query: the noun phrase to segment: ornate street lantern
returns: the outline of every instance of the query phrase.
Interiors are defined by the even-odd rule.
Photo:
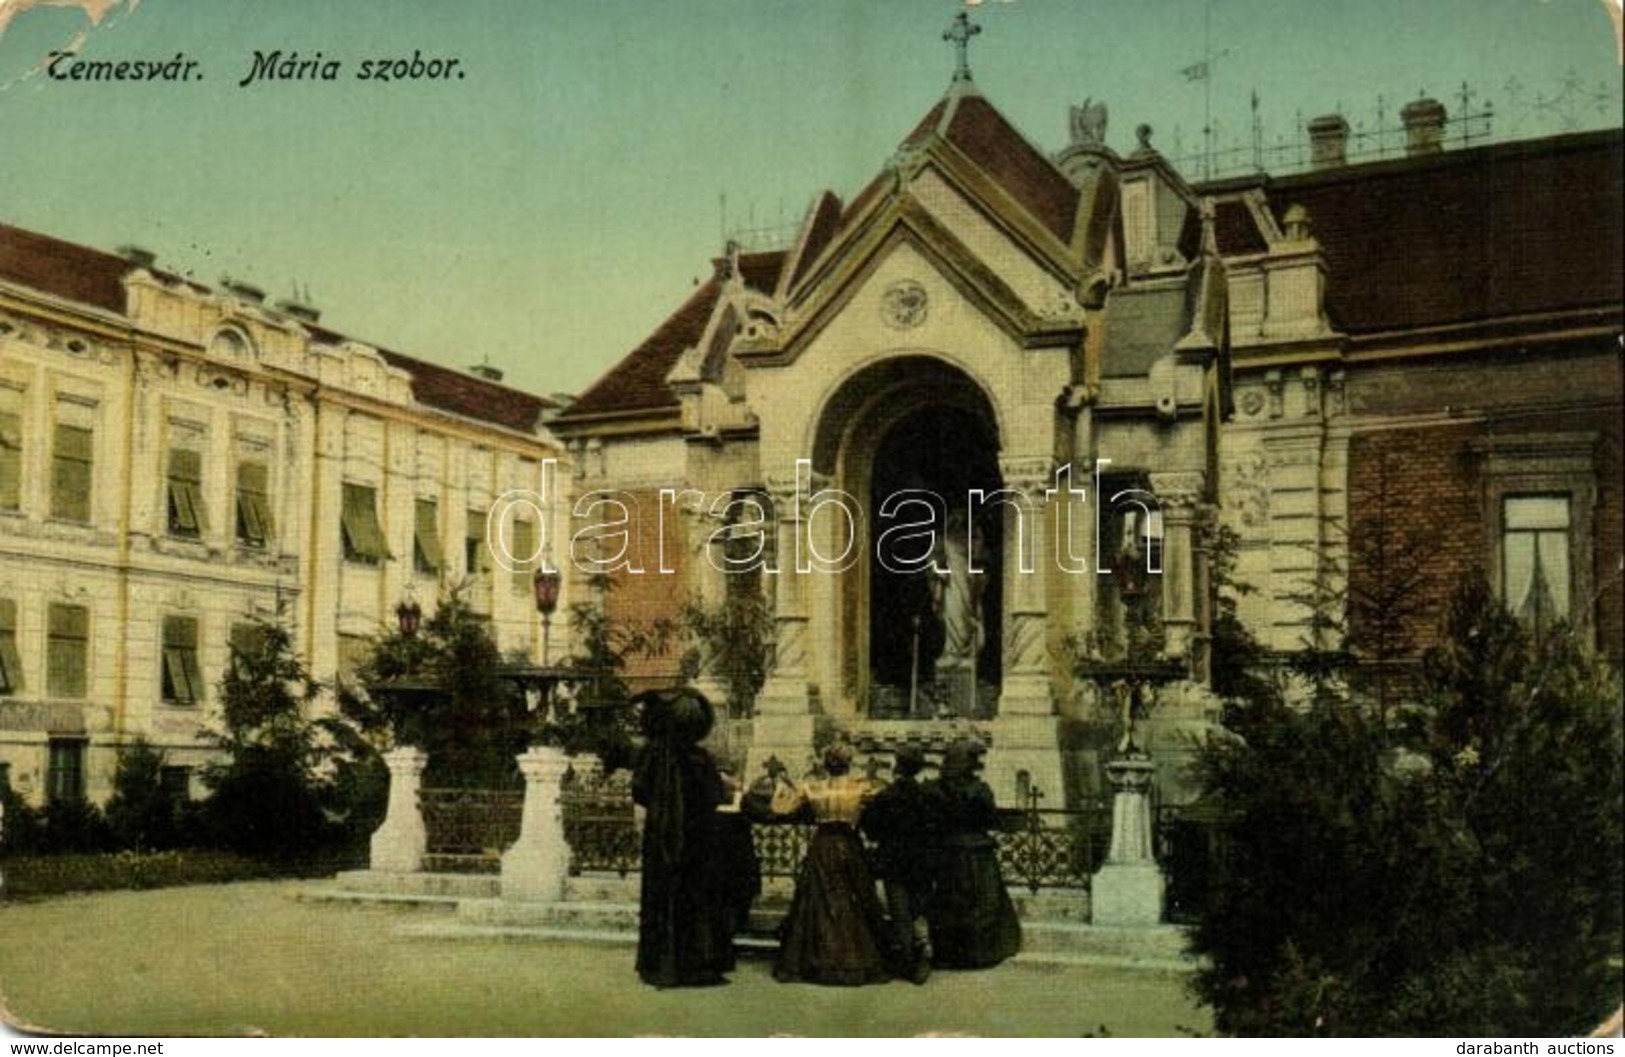
[[[533,576],[533,588],[537,611],[546,621],[556,612],[560,595],[561,575],[558,570],[539,566]]]
[[[544,564],[539,566],[533,575],[533,591],[537,609],[543,625],[542,663],[545,667],[549,662],[549,639],[551,619],[558,606],[561,584],[561,574],[557,569],[549,568]]]
[[[401,635],[408,639],[414,639],[421,623],[422,611],[414,599],[401,602],[396,608],[395,613]]]

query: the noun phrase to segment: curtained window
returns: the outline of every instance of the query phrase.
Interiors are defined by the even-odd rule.
[[[1509,496],[1503,500],[1503,600],[1508,609],[1540,637],[1556,623],[1573,619],[1570,498],[1566,495],[1539,495],[1535,496]]]

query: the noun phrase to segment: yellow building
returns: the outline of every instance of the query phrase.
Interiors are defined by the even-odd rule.
[[[540,635],[526,567],[505,568],[485,545],[488,513],[506,491],[541,492],[556,450],[543,424],[553,402],[503,387],[495,370],[463,375],[325,330],[309,305],[267,302],[261,290],[230,282],[215,290],[162,271],[149,253],[131,248],[116,256],[0,224],[0,780],[36,804],[57,797],[107,798],[119,747],[143,737],[166,754],[166,780],[176,792],[192,786],[232,637],[253,620],[283,613],[312,672],[324,680],[345,669],[408,597],[431,612],[443,586],[468,577],[471,601],[490,618],[500,647],[540,655]],[[520,510],[506,529],[513,553],[534,552],[543,536],[534,510]]]

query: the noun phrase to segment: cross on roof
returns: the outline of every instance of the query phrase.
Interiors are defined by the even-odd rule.
[[[961,10],[956,16],[952,25],[943,34],[943,40],[952,42],[955,46],[957,55],[957,64],[953,79],[956,82],[972,80],[968,62],[968,47],[970,39],[981,32],[981,27],[970,20],[967,12]]]

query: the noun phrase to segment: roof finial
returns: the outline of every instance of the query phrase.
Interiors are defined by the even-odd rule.
[[[957,63],[953,79],[955,83],[972,81],[972,78],[968,63],[968,47],[970,39],[981,32],[981,27],[971,21],[967,12],[962,9],[955,17],[953,24],[943,33],[943,40],[952,42],[956,48]]]

